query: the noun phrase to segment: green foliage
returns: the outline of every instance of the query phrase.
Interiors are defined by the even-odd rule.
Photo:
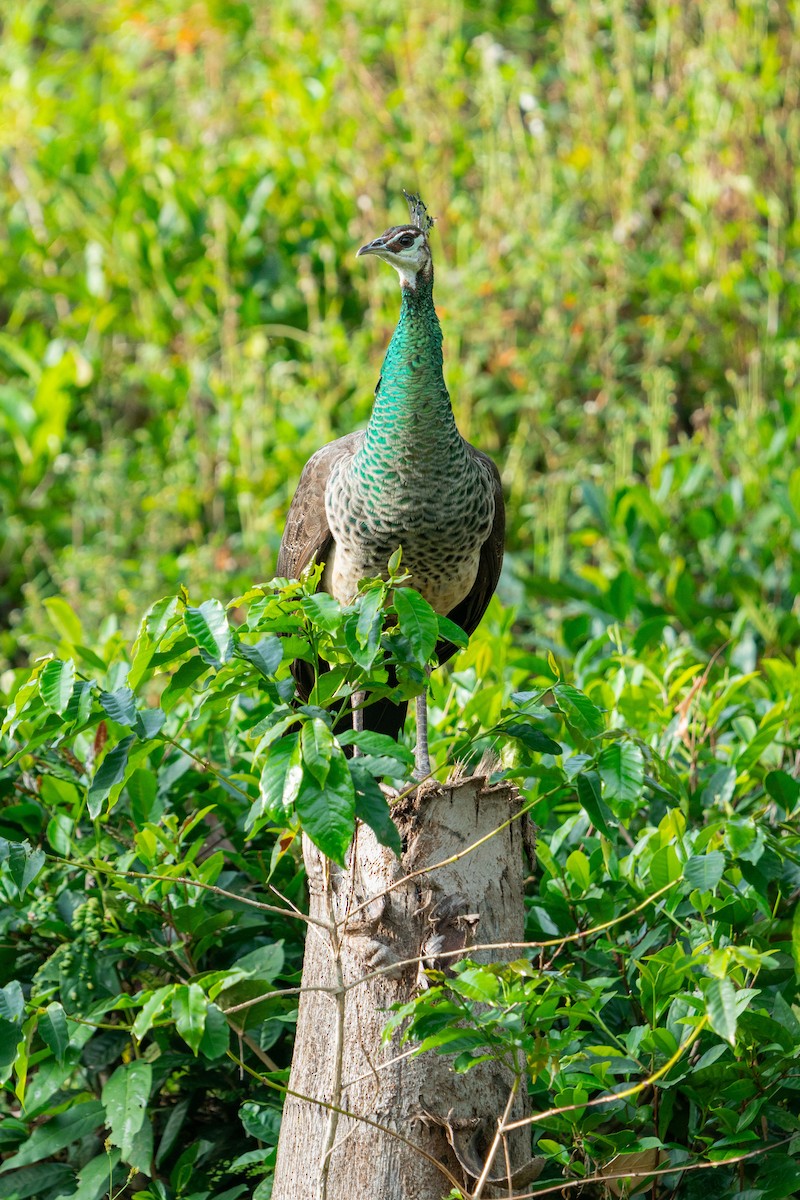
[[[800,1110],[796,1101],[800,1041],[800,963],[796,901],[800,870],[800,791],[795,774],[800,736],[800,659],[765,658],[753,672],[736,668],[738,646],[710,661],[668,627],[644,639],[641,628],[631,637],[616,629],[585,644],[575,663],[575,684],[565,683],[554,658],[536,663],[500,631],[475,638],[448,681],[433,679],[440,700],[449,691],[438,728],[455,734],[459,757],[476,757],[491,744],[502,752],[499,776],[516,780],[539,831],[534,882],[527,901],[529,953],[507,964],[464,962],[429,973],[430,987],[393,1014],[388,1027],[419,1047],[452,1056],[454,1071],[466,1071],[491,1056],[530,1079],[536,1151],[547,1161],[534,1193],[566,1178],[598,1179],[628,1155],[662,1154],[657,1196],[694,1197],[693,1166],[713,1161],[713,1195],[721,1199],[742,1194],[776,1200],[800,1173]],[[630,1194],[644,1194],[644,1168]]]
[[[399,693],[418,691],[438,627],[396,575],[394,628],[384,628],[385,588],[367,588],[348,611],[312,592],[249,587],[272,571],[287,502],[308,454],[366,419],[397,297],[393,283],[357,270],[353,249],[405,212],[399,191],[419,188],[433,212],[446,375],[462,430],[501,464],[509,514],[507,569],[486,626],[431,686],[432,750],[439,763],[499,752],[499,773],[517,780],[540,831],[527,928],[539,951],[505,967],[465,966],[433,983],[408,1017],[465,1071],[476,1055],[525,1050],[536,1110],[577,1106],[534,1127],[549,1181],[668,1154],[655,1194],[781,1200],[797,1189],[800,926],[797,904],[800,528],[797,159],[797,13],[791,5],[631,5],[622,0],[473,3],[440,11],[352,1],[314,6],[312,21],[292,3],[28,1],[10,6],[0,43],[0,304],[0,698],[7,706],[0,770],[0,955],[1,1197],[89,1200],[133,1189],[146,1200],[267,1200],[285,1080],[301,954],[303,886],[295,836],[301,827],[340,859],[358,817],[396,849],[397,837],[379,781],[408,776],[408,746],[333,728],[357,682],[383,695],[387,650],[399,664]],[[305,709],[290,711],[289,658],[330,661]],[[244,592],[233,607],[174,594],[186,579],[194,596]],[[590,1105],[663,1069],[645,1091]]]

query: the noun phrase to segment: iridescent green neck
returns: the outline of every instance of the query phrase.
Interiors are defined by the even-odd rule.
[[[433,302],[433,272],[426,278],[418,275],[416,288],[403,285],[400,317],[385,356],[372,414],[366,433],[362,453],[369,459],[387,461],[387,454],[410,447],[433,452],[455,448],[461,440],[456,428],[443,376],[442,333]]]

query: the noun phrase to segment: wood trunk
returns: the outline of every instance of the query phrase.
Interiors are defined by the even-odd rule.
[[[431,1053],[412,1058],[396,1036],[388,1045],[381,1037],[390,1005],[410,1000],[425,984],[423,966],[435,965],[437,953],[478,943],[520,941],[523,936],[523,834],[527,818],[515,820],[466,854],[462,853],[518,812],[520,796],[509,786],[487,787],[482,778],[469,778],[443,786],[425,786],[394,811],[405,847],[402,861],[377,843],[370,829],[360,827],[346,870],[329,863],[308,841],[304,846],[312,917],[338,922],[339,939],[318,926],[308,927],[296,1043],[287,1100],[280,1135],[273,1200],[440,1200],[456,1184],[470,1194],[510,1095],[513,1073],[497,1063],[485,1062],[462,1076],[452,1073],[448,1059]],[[508,1140],[514,1184],[531,1178],[528,1132],[524,1129]],[[506,1155],[500,1147],[488,1176],[506,1175]],[[527,1112],[524,1084],[509,1113],[518,1118]],[[515,957],[501,950],[473,954],[478,962]],[[314,1100],[333,1102],[356,1117],[334,1114]],[[485,1184],[481,1195],[509,1194],[508,1181],[500,1194]]]

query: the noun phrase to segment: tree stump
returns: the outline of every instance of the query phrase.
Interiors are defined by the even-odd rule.
[[[424,972],[444,950],[469,949],[469,944],[520,941],[523,936],[523,816],[464,853],[519,811],[520,795],[507,785],[488,787],[482,778],[474,777],[442,785],[425,785],[393,811],[405,846],[402,861],[378,844],[370,828],[360,826],[345,870],[325,859],[306,839],[304,847],[312,918],[337,922],[334,935],[318,925],[308,926],[295,1052],[279,1143],[273,1200],[440,1200],[455,1184],[468,1193],[473,1189],[511,1092],[513,1073],[496,1062],[484,1062],[463,1075],[454,1075],[446,1058],[432,1053],[411,1057],[396,1036],[389,1044],[380,1039],[391,1005],[408,1001],[425,985]],[[515,1185],[538,1174],[530,1165],[530,1133],[523,1129],[508,1139]],[[506,1177],[505,1152],[500,1148],[486,1177]],[[510,1108],[509,1120],[526,1115],[525,1086]],[[512,957],[502,949],[471,954],[478,962]],[[322,1106],[317,1099],[356,1115],[340,1115]],[[497,1195],[488,1184],[481,1194]],[[456,960],[442,959],[442,970]]]

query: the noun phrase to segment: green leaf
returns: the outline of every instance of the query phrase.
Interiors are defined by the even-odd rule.
[[[71,1190],[75,1177],[73,1169],[66,1163],[51,1162],[24,1167],[0,1180],[0,1200],[40,1200],[44,1197],[53,1197],[57,1191],[62,1192],[56,1200],[71,1200],[74,1194]],[[98,1200],[97,1195],[93,1195],[90,1200]]]
[[[547,734],[535,723],[515,720],[502,723],[496,729],[504,736],[510,737],[520,742],[528,749],[536,753],[544,753],[556,756],[562,755],[563,749],[561,745]]]
[[[576,785],[579,801],[595,827],[609,839],[614,838],[613,824],[616,820],[612,812],[602,799],[600,779],[599,775],[593,771],[586,771],[576,776]]]
[[[78,645],[82,643],[84,636],[81,622],[74,610],[66,600],[59,596],[44,599],[43,604],[55,629],[64,640],[74,645]]]
[[[135,824],[139,827],[149,820],[157,794],[157,780],[155,774],[148,769],[139,767],[132,772],[126,783],[126,788],[131,804],[131,811]]]
[[[737,1022],[736,999],[735,991],[732,982],[728,979],[711,979],[706,988],[705,993],[706,1009],[711,1027],[718,1035],[733,1045],[735,1041]]]
[[[795,966],[795,970],[798,981],[800,981],[800,902],[795,907],[792,924],[792,947]]]
[[[122,687],[113,692],[101,692],[99,698],[100,703],[109,718],[119,724],[129,727],[133,726],[136,718],[136,710],[134,694],[129,687]]]
[[[381,620],[384,601],[384,593],[382,588],[372,588],[357,599],[357,615],[354,632],[357,643],[363,650],[373,647],[377,649],[380,643]]]
[[[422,664],[426,664],[433,656],[438,638],[438,618],[433,608],[415,591],[409,588],[395,588],[393,594],[393,603],[401,633],[407,639],[416,658]]]
[[[69,1045],[69,1035],[66,1016],[62,1005],[57,1002],[51,1002],[47,1007],[45,1013],[39,1018],[38,1027],[38,1032],[59,1062],[63,1061]]]
[[[795,779],[783,770],[774,770],[767,773],[764,781],[767,792],[787,813],[792,813],[800,800],[800,780]]]
[[[0,989],[0,1017],[12,1023],[19,1025],[23,1021],[25,1010],[25,1002],[21,984],[17,980],[13,980]]]
[[[251,830],[256,821],[262,817],[280,824],[288,819],[290,807],[284,804],[285,785],[289,766],[299,745],[299,734],[291,733],[271,743],[259,778],[259,799],[252,807],[246,818],[246,830]]]
[[[184,622],[187,632],[209,663],[229,662],[234,653],[234,640],[225,609],[217,599],[210,599],[201,604],[198,608],[187,607],[184,613]]]
[[[377,782],[364,767],[359,759],[352,759],[349,764],[356,791],[355,811],[356,817],[372,829],[379,843],[392,850],[399,858],[402,853],[402,842],[397,827],[392,819],[390,809],[385,796]]]
[[[73,1143],[87,1136],[104,1123],[105,1111],[100,1101],[91,1100],[77,1103],[65,1112],[57,1114],[45,1123],[35,1128],[18,1152],[7,1159],[0,1169],[1,1174],[13,1169],[49,1158]]]
[[[199,655],[194,655],[183,663],[174,673],[161,696],[161,707],[165,713],[169,713],[180,701],[194,682],[209,670],[208,663]]]
[[[101,1099],[106,1110],[107,1123],[110,1129],[110,1139],[120,1149],[123,1160],[128,1161],[133,1147],[133,1140],[145,1121],[147,1106],[152,1085],[152,1068],[149,1062],[139,1059],[117,1067],[102,1089]]]
[[[439,639],[448,641],[454,645],[464,648],[468,646],[469,642],[469,634],[457,624],[448,618],[437,614]]]
[[[140,1041],[150,1029],[171,998],[177,985],[170,984],[161,987],[152,992],[148,997],[133,1023],[132,1033]]]
[[[414,767],[414,756],[412,750],[387,735],[370,730],[356,731],[351,728],[338,733],[336,739],[341,746],[355,745],[361,750],[363,755],[367,755],[394,758],[401,768]],[[354,764],[358,760],[351,760],[351,769]]]
[[[725,868],[725,855],[718,851],[713,851],[703,855],[692,855],[685,863],[683,869],[684,876],[690,885],[703,891],[711,891],[717,886],[721,879]]]
[[[680,861],[675,850],[672,845],[666,845],[657,850],[653,856],[650,865],[650,876],[652,884],[657,890],[679,879],[682,873]]]
[[[328,633],[336,633],[342,621],[342,611],[340,605],[333,597],[322,591],[309,596],[304,596],[301,603],[304,611],[314,625]]]
[[[91,818],[95,819],[99,814],[103,804],[108,797],[113,787],[122,782],[124,778],[130,749],[135,739],[133,735],[129,735],[109,751],[95,774],[88,791],[88,811]]]
[[[205,1025],[199,1047],[200,1052],[206,1059],[213,1060],[220,1058],[228,1050],[230,1038],[230,1028],[222,1011],[212,1002],[207,1002],[207,1008]]]
[[[320,786],[324,786],[328,775],[333,747],[333,736],[329,727],[321,718],[314,718],[303,723],[301,734],[301,749],[303,769],[311,774]]]
[[[345,855],[353,836],[355,819],[355,793],[353,781],[345,756],[338,747],[333,746],[329,770],[325,786],[321,787],[311,772],[303,771],[295,803],[296,810],[305,832],[323,853],[338,863],[343,864]]]
[[[264,636],[256,645],[249,645],[240,641],[237,646],[237,654],[244,658],[266,678],[272,679],[281,663],[283,658],[283,650],[280,639],[275,635]]]
[[[112,1176],[113,1171],[120,1159],[119,1150],[114,1149],[98,1155],[92,1159],[82,1167],[77,1176],[78,1185],[76,1191],[64,1192],[57,1196],[55,1200],[104,1200],[108,1193],[109,1182]]]
[[[616,804],[630,806],[641,797],[644,784],[644,761],[642,751],[637,744],[625,741],[615,741],[604,747],[597,760],[597,769],[606,789],[605,797],[611,808]]]
[[[196,1056],[204,1033],[207,1011],[207,1000],[200,985],[192,984],[176,986],[172,999],[172,1012],[176,1025],[176,1029]]]
[[[7,851],[8,866],[11,877],[18,889],[20,897],[25,893],[29,885],[36,877],[44,865],[46,857],[44,850],[32,848],[28,842],[18,843],[14,842],[8,843],[3,841]]]
[[[576,849],[566,858],[566,867],[567,871],[575,880],[584,891],[589,887],[591,879],[591,874],[588,860],[585,854],[580,850]]]
[[[47,707],[60,715],[64,713],[72,696],[75,680],[75,667],[72,659],[62,661],[53,659],[46,663],[39,678],[39,687],[41,698]]]
[[[556,705],[570,725],[585,737],[591,739],[603,732],[604,724],[602,713],[587,696],[572,685],[557,682],[552,689]]]

